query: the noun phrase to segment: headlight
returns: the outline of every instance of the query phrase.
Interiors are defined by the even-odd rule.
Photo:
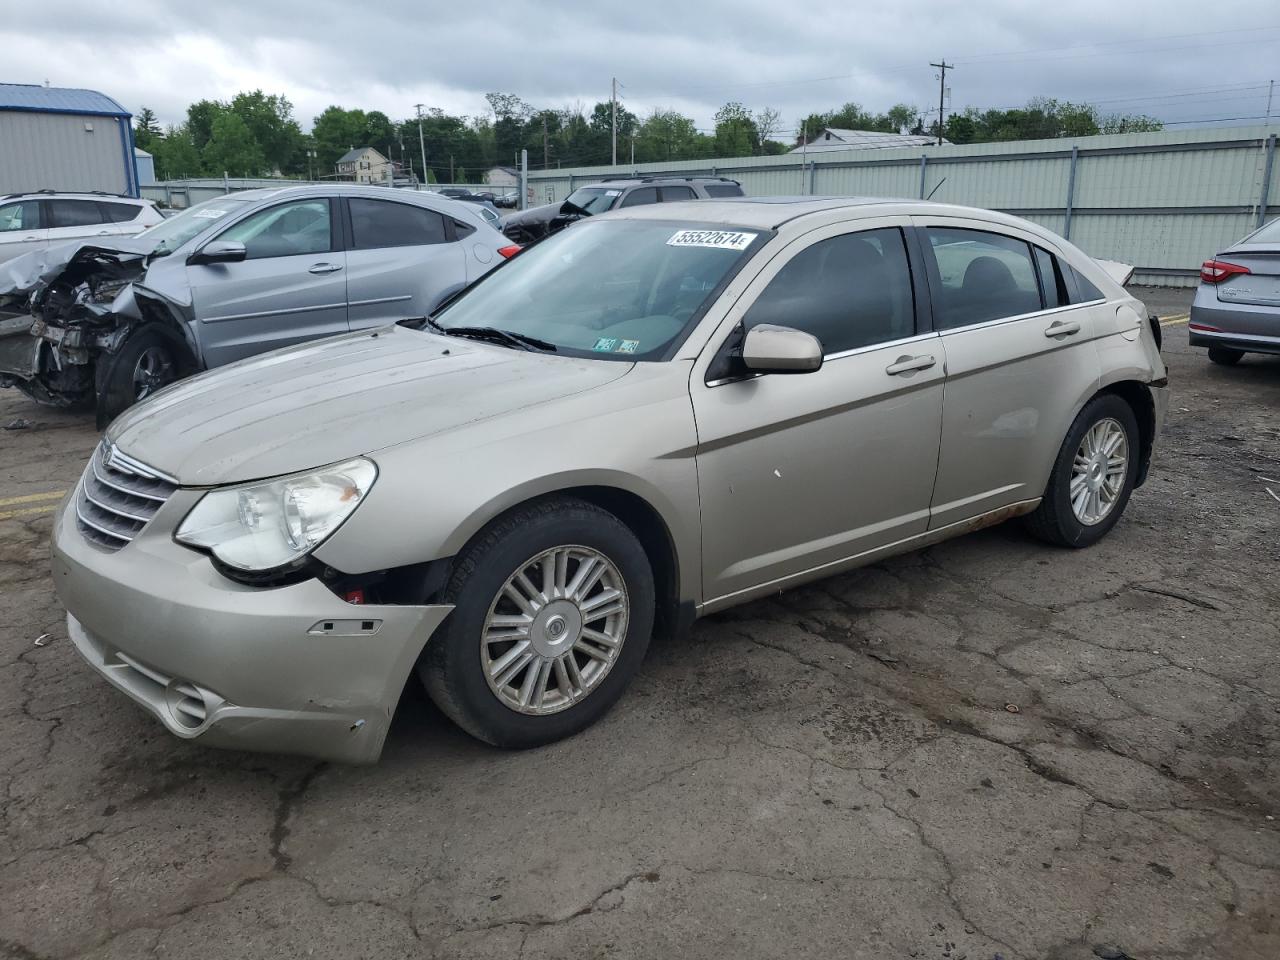
[[[222,562],[235,569],[250,571],[272,570],[301,560],[318,546],[344,522],[366,496],[378,473],[372,461],[361,458],[313,471],[271,481],[211,491],[200,500],[180,525],[175,537],[180,543],[208,549]]]

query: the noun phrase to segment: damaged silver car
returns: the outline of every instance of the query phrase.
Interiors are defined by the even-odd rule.
[[[117,413],[178,378],[277,348],[426,314],[518,249],[482,218],[472,206],[431,194],[349,184],[248,191],[208,200],[132,238],[112,238],[110,242],[75,242],[29,253],[0,265],[0,338],[0,386],[15,386],[37,402],[64,407],[97,407],[101,426]]]

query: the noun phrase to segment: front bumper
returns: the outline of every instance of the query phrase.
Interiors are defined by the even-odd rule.
[[[201,493],[179,489],[134,541],[113,552],[86,541],[76,526],[75,511],[64,504],[53,526],[52,562],[55,587],[68,612],[69,638],[92,668],[159,719],[174,735],[221,747],[308,755],[342,762],[371,763],[378,759],[402,688],[426,642],[452,609],[448,606],[351,605],[315,580],[273,589],[246,587],[219,575],[208,558],[173,542],[169,533]]]

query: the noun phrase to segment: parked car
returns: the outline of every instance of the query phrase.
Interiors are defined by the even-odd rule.
[[[85,238],[132,236],[162,221],[163,216],[151,200],[102,193],[41,192],[0,196],[0,262],[70,240]]]
[[[66,407],[96,402],[104,419],[182,376],[287,345],[424,315],[517,250],[473,206],[425,193],[337,184],[237,192],[201,203],[135,237],[65,244],[0,265],[0,306],[19,309],[28,303],[36,322],[0,321],[0,370],[0,385],[15,385],[37,401]]]
[[[648,205],[594,218],[530,248],[485,277],[428,321],[363,332],[269,355],[175,385],[117,419],[53,523],[53,568],[73,644],[94,668],[183,739],[368,762],[377,759],[403,686],[415,669],[442,710],[472,735],[504,747],[530,747],[575,733],[605,714],[640,669],[653,630],[682,631],[696,617],[1021,515],[1043,540],[1075,548],[1097,543],[1116,523],[1146,473],[1167,402],[1165,369],[1143,306],[1071,244],[1039,226],[1007,215],[925,202],[802,199]]]
[[[673,202],[704,198],[723,198],[744,196],[739,182],[720,177],[627,177],[623,178],[607,178],[599,183],[577,188],[564,201],[531,208],[503,217],[502,231],[516,243],[527,244],[558,231],[578,220],[611,210],[663,202]]]
[[[1272,220],[1202,264],[1199,285],[1190,310],[1189,345],[1208,348],[1208,357],[1212,362],[1229,366],[1238,363],[1246,353],[1280,354],[1280,220]]]
[[[496,207],[501,208],[514,209],[518,204],[518,195],[514,192],[509,192],[497,196],[492,200]]]

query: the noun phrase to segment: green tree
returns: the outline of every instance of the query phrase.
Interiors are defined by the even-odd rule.
[[[179,126],[171,126],[167,130],[164,136],[156,138],[150,151],[154,157],[157,178],[162,180],[191,178],[201,176],[204,172],[199,153],[185,125]]]
[[[720,108],[715,115],[714,149],[717,156],[730,157],[739,157],[752,155],[757,152],[760,141],[759,133],[752,115],[740,102],[729,102]]]
[[[245,177],[261,175],[265,163],[262,152],[244,121],[235,113],[225,112],[214,119],[210,139],[202,153],[204,166],[214,174],[224,172],[233,176]]]
[[[353,148],[365,146],[366,116],[362,110],[349,110],[332,104],[314,120],[312,134],[317,154],[316,163],[317,171],[323,176],[332,176],[339,158]]]
[[[266,95],[260,90],[236,94],[227,108],[242,120],[260,151],[268,168],[284,173],[305,173],[304,137],[300,126],[294,118],[292,103],[283,95]]]
[[[703,141],[712,139],[699,134],[692,119],[676,111],[655,109],[639,128],[637,132],[637,162],[660,162],[684,159],[695,159],[703,156]]]
[[[135,119],[134,134],[135,143],[141,149],[151,152],[155,141],[161,137],[161,131],[155,114],[150,108],[143,106]]]
[[[197,151],[203,151],[211,138],[214,121],[226,109],[223,105],[215,101],[204,99],[188,106],[186,128]]]

